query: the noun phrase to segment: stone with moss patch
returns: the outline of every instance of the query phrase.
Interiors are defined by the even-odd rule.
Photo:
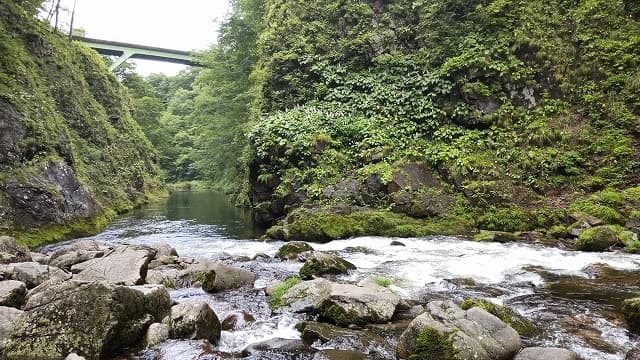
[[[305,242],[288,242],[280,247],[276,252],[275,257],[284,260],[289,260],[296,259],[299,254],[305,252],[314,250],[312,246]]]
[[[467,299],[461,303],[460,307],[464,310],[467,310],[473,307],[479,307],[497,317],[505,323],[515,329],[521,336],[532,336],[539,333],[540,331],[532,322],[517,313],[511,309],[507,307],[494,304],[486,300],[478,299]]]
[[[618,231],[611,226],[605,225],[604,226],[600,226],[589,228],[581,232],[579,237],[574,244],[574,249],[585,251],[605,251],[618,244],[618,239],[617,235]]]
[[[302,279],[310,279],[315,276],[347,274],[351,270],[357,269],[354,265],[334,254],[319,252],[312,252],[306,259],[305,263],[299,272]]]
[[[408,358],[408,360],[452,360],[456,359],[456,355],[458,352],[455,348],[452,341],[448,337],[441,334],[436,330],[432,328],[427,328],[420,333],[415,342],[415,348]]]
[[[635,298],[628,299],[623,302],[621,310],[624,316],[630,330],[636,333],[640,333],[640,296]]]

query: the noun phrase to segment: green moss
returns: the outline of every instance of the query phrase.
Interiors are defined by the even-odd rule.
[[[292,243],[287,243],[281,246],[276,253],[274,257],[281,259],[289,259],[294,257],[303,252],[315,250],[309,244],[302,242],[290,242]]]
[[[478,227],[482,229],[491,230],[510,232],[515,232],[529,230],[535,226],[534,221],[531,215],[516,206],[511,206],[507,207],[491,207],[482,214],[478,220]]]
[[[43,245],[75,238],[93,235],[98,233],[104,229],[108,223],[116,214],[109,212],[101,216],[90,219],[77,219],[73,221],[61,224],[55,224],[44,227],[25,229],[16,229],[10,232],[15,238],[17,243],[23,245],[27,246],[32,249]]]
[[[441,334],[436,330],[432,328],[427,328],[422,331],[416,339],[415,348],[408,358],[408,360],[455,360],[458,352],[454,345],[454,342],[448,337]]]
[[[377,284],[384,287],[388,287],[392,285],[393,284],[392,280],[384,277],[378,277],[376,276],[371,279]]]
[[[269,296],[269,304],[272,309],[277,309],[285,305],[282,300],[282,296],[283,296],[294,286],[300,283],[301,279],[297,276],[293,276],[286,279],[283,283],[278,285]]]
[[[479,307],[497,317],[518,332],[521,336],[533,336],[541,331],[530,321],[509,308],[507,307],[494,304],[486,300],[478,299],[467,299],[461,303],[460,307],[464,310],[467,310],[473,307]]]
[[[214,288],[215,281],[216,277],[216,272],[213,270],[209,270],[198,273],[195,278],[201,283],[201,286],[204,291],[211,292]]]
[[[640,298],[632,298],[624,301],[621,308],[621,311],[624,316],[626,320],[630,330],[636,333],[640,333]]]
[[[367,317],[361,317],[355,310],[351,309],[346,310],[342,307],[334,304],[330,299],[325,299],[316,306],[315,311],[323,318],[336,325],[346,327],[350,325],[363,325],[368,323],[372,320]]]
[[[618,243],[618,234],[621,232],[622,228],[618,226],[605,225],[603,226],[597,226],[583,230],[574,244],[574,248],[577,250],[588,251],[605,251]]]

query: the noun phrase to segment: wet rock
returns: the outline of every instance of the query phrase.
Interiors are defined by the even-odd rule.
[[[159,257],[157,255],[155,259],[154,259],[149,262],[148,268],[149,270],[166,265],[175,265],[180,263],[180,258],[179,258],[175,256],[168,255],[164,255]]]
[[[56,267],[41,264],[34,262],[27,262],[23,263],[16,263],[0,266],[0,272],[4,273],[6,278],[19,281],[25,283],[28,289],[34,288],[47,280],[51,278],[58,278],[66,280],[71,278],[71,274],[64,271]]]
[[[386,288],[375,284],[368,284],[366,286],[332,283],[328,297],[319,302],[315,307],[314,311],[322,318],[337,325],[346,326],[353,324],[360,325],[371,323],[383,323],[391,319],[399,302],[399,296]]]
[[[323,278],[318,278],[308,281],[304,281],[292,287],[283,295],[281,299],[284,305],[293,312],[311,312],[323,299],[327,298],[331,290],[332,284],[330,281]]]
[[[626,353],[624,360],[640,360],[640,348],[636,348],[632,349]]]
[[[311,350],[302,340],[294,339],[274,338],[254,343],[249,345],[242,350],[242,356],[247,357],[258,354],[262,352],[290,353],[297,354]]]
[[[168,307],[162,308],[158,306],[159,301],[148,302],[151,298],[134,287],[120,286],[104,282],[95,282],[63,281],[52,279],[35,289],[25,305],[25,312],[16,323],[13,335],[5,346],[5,360],[30,358],[53,359],[66,357],[68,349],[74,349],[79,355],[92,359],[103,358],[123,348],[139,341],[154,318],[168,313]]]
[[[0,306],[5,306],[10,307],[19,308],[25,303],[26,299],[26,286],[24,282],[13,280],[6,280],[4,281],[0,281]]]
[[[282,284],[283,284],[283,281],[277,279],[273,279],[264,289],[265,295],[269,296],[273,294],[276,289]]]
[[[206,339],[212,344],[217,344],[221,335],[221,324],[216,314],[206,302],[202,301],[190,301],[181,303],[172,307],[169,315],[163,319],[162,323],[166,324],[171,328],[170,333],[170,337],[176,339],[188,339],[192,340],[201,339]]]
[[[166,316],[168,311],[171,307],[172,303],[171,297],[165,287],[160,285],[139,285],[135,286],[127,286],[127,288],[138,292],[143,296],[144,306],[147,313],[152,315],[153,319],[158,322],[162,320]]]
[[[380,336],[370,332],[350,329],[340,327],[330,324],[310,321],[298,324],[296,327],[301,333],[301,339],[309,346],[316,342],[326,343],[328,342],[348,345],[350,349],[354,350],[359,349],[366,350],[372,343],[383,344],[386,340]]]
[[[523,238],[519,234],[515,233],[508,232],[494,231],[489,231],[483,230],[479,234],[474,235],[474,240],[479,241],[495,242],[504,243],[517,241]]]
[[[280,247],[274,257],[284,260],[293,260],[298,258],[298,254],[305,252],[315,250],[308,243],[304,242],[288,242]]]
[[[14,325],[18,318],[22,315],[23,311],[10,307],[0,306],[0,352],[1,354],[5,343],[10,337],[14,329]]]
[[[404,247],[407,246],[403,243],[399,241],[395,240],[390,243],[390,246],[402,246]]]
[[[347,274],[349,270],[357,269],[354,265],[336,255],[330,253],[314,252],[307,256],[305,263],[299,272],[302,279],[310,279],[315,276]]]
[[[522,349],[515,357],[514,360],[578,360],[581,358],[574,352],[566,349],[554,347],[531,347]]]
[[[416,349],[416,341],[420,335],[431,336],[436,339],[442,338],[445,343],[450,342],[457,351],[457,358],[466,359],[511,359],[521,349],[521,340],[517,332],[494,316],[479,308],[475,307],[465,311],[450,301],[433,301],[427,304],[426,311],[411,322],[408,327],[401,335],[396,350],[396,357],[406,360]],[[429,343],[422,343],[424,347],[428,347]],[[423,351],[429,351],[423,347]]]
[[[640,333],[640,296],[635,298],[625,300],[622,305],[621,311],[628,325],[628,327],[631,331],[636,333]]]
[[[361,352],[350,350],[328,349],[324,349],[314,354],[312,360],[365,360],[365,354]]]
[[[70,268],[74,274],[74,279],[85,281],[105,280],[116,284],[131,285],[144,284],[148,269],[148,265],[150,261],[155,255],[155,250],[147,246],[133,245],[124,245],[116,248],[111,252],[100,258],[93,259],[79,264],[74,265]]]
[[[155,243],[150,245],[150,247],[156,250],[156,254],[154,258],[155,259],[157,259],[164,256],[173,256],[177,257],[179,255],[178,254],[175,248],[174,248],[170,245],[166,243]]]
[[[579,221],[584,222],[590,226],[597,226],[605,224],[602,220],[596,217],[585,212],[579,211],[575,211],[570,214],[571,218],[575,221]]]
[[[567,231],[571,236],[575,237],[579,237],[582,232],[592,227],[591,226],[586,220],[578,220],[568,226]]]
[[[99,250],[97,251],[91,251],[85,250],[79,249],[81,250],[72,250],[61,254],[56,256],[56,253],[50,258],[49,265],[58,267],[66,270],[70,270],[72,266],[83,262],[104,256],[104,251]]]
[[[461,303],[460,307],[464,310],[467,310],[473,307],[478,307],[488,312],[497,317],[506,324],[510,326],[514,329],[521,335],[529,337],[539,333],[539,329],[530,321],[509,308],[504,306],[494,304],[486,300],[478,299],[467,299]]]
[[[166,324],[160,323],[153,323],[148,328],[144,338],[144,343],[145,347],[149,348],[150,347],[154,347],[160,344],[170,338],[170,326]]]
[[[247,270],[230,266],[223,264],[215,263],[205,259],[198,259],[195,263],[180,272],[178,281],[180,285],[184,286],[196,284],[200,284],[205,291],[210,292],[217,292],[232,289],[236,289],[245,286],[253,286],[255,279],[255,274]]]
[[[617,234],[613,229],[608,226],[597,226],[581,232],[579,237],[574,245],[574,249],[584,251],[603,251],[607,250],[618,243]]]
[[[250,314],[246,312],[242,311],[241,312],[237,312],[229,315],[224,319],[221,325],[222,330],[229,331],[233,331],[242,329],[246,327],[251,323],[255,321],[255,318]]]
[[[26,246],[19,245],[16,243],[14,238],[7,236],[0,236],[0,254],[5,254],[2,256],[0,256],[0,264],[6,264],[20,262],[32,262],[31,253]]]

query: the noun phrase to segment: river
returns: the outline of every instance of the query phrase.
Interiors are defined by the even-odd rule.
[[[640,263],[640,256],[617,252],[593,253],[564,250],[539,244],[513,243],[508,244],[475,242],[452,236],[430,236],[432,237],[399,239],[379,237],[362,237],[311,245],[317,250],[335,251],[342,257],[356,265],[358,269],[340,280],[356,281],[370,275],[385,277],[393,281],[392,289],[406,299],[424,302],[430,299],[444,298],[460,301],[469,297],[478,297],[511,307],[543,329],[540,334],[522,341],[527,346],[560,346],[576,351],[585,359],[623,359],[627,351],[639,345],[639,338],[626,330],[623,319],[618,310],[622,300],[636,295],[640,285],[640,277],[637,273]],[[176,248],[180,256],[205,258],[253,270],[257,275],[255,289],[219,294],[208,294],[197,288],[170,291],[175,301],[203,299],[210,304],[221,320],[228,314],[241,310],[250,312],[257,321],[244,330],[233,332],[223,331],[221,342],[215,349],[203,349],[201,342],[167,341],[157,352],[133,351],[124,358],[196,359],[208,353],[232,357],[250,343],[275,337],[300,338],[294,326],[301,319],[300,315],[270,313],[262,288],[275,278],[282,279],[297,272],[302,264],[297,262],[282,262],[272,258],[282,242],[264,242],[256,239],[261,231],[252,226],[250,213],[233,207],[223,195],[211,192],[194,193],[182,192],[173,194],[165,201],[148,205],[116,220],[103,232],[91,238],[112,243],[149,244],[164,241]],[[393,338],[390,343],[372,352],[371,358],[393,358]],[[392,240],[401,241],[406,246],[390,246]],[[334,344],[335,348],[349,344]]]

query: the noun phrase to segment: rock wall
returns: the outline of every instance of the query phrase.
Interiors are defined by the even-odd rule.
[[[0,235],[6,234],[16,236],[20,242],[32,246],[98,231],[113,214],[125,211],[146,200],[148,195],[162,188],[154,150],[131,116],[128,95],[115,76],[108,71],[99,56],[92,50],[77,42],[71,42],[63,35],[56,32],[45,22],[36,19],[28,2],[4,1],[0,5]]]

